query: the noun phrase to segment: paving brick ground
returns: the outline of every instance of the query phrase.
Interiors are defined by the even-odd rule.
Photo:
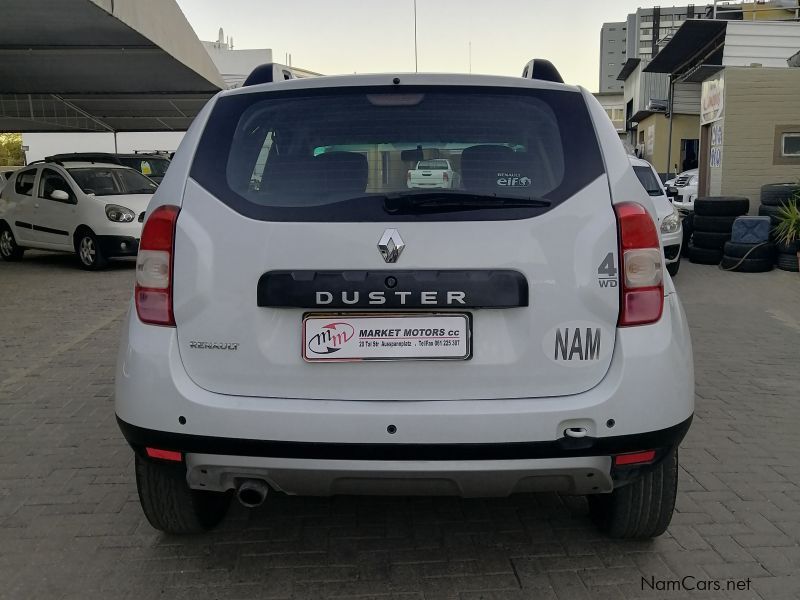
[[[499,500],[372,498],[296,499],[273,495],[263,508],[248,512],[236,505],[220,529],[204,536],[180,540],[153,532],[140,512],[132,475],[132,458],[115,425],[113,414],[113,368],[120,321],[127,307],[133,274],[130,262],[98,274],[80,272],[69,257],[32,253],[22,264],[0,264],[0,567],[0,598],[73,599],[331,598],[336,597],[468,600],[670,598],[800,598],[800,276],[781,272],[757,275],[723,273],[714,268],[685,264],[676,280],[692,324],[697,375],[697,411],[693,427],[683,446],[678,511],[667,534],[652,542],[612,542],[599,537],[589,524],[583,499],[532,494]],[[686,583],[751,579],[749,590],[733,592],[643,590],[642,579],[666,582],[687,577]]]

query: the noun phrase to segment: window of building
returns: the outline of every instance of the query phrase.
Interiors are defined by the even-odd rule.
[[[800,131],[796,132],[787,132],[782,135],[782,157],[800,157]]]

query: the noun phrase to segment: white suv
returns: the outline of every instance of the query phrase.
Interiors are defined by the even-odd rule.
[[[103,268],[111,257],[136,256],[145,210],[157,186],[153,181],[130,168],[118,165],[72,161],[47,161],[34,163],[14,173],[0,194],[0,256],[7,261],[21,260],[26,248],[75,252],[83,269],[94,270]]]
[[[493,497],[538,490],[588,495],[593,519],[612,537],[650,537],[664,532],[672,516],[677,486],[677,448],[693,416],[694,387],[691,345],[685,316],[670,278],[665,275],[653,203],[641,185],[603,108],[587,90],[543,80],[486,76],[408,74],[328,77],[251,85],[218,94],[195,118],[149,208],[141,240],[134,300],[121,342],[117,371],[116,412],[120,428],[135,452],[136,476],[142,508],[153,527],[172,533],[196,532],[220,522],[234,493],[245,506],[259,506],[269,491],[291,494],[440,494]],[[462,180],[458,190],[408,190],[407,169],[432,156],[447,159]]]

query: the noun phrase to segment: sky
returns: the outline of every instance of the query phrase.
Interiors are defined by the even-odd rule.
[[[555,63],[567,83],[582,85],[592,91],[598,90],[600,29],[604,21],[622,21],[638,7],[667,6],[671,2],[640,0],[417,0],[418,68],[426,72],[470,72],[470,45],[472,73],[520,75],[526,62],[533,58],[547,58]],[[415,71],[413,0],[177,0],[201,40],[216,40],[219,28],[232,37],[236,49],[272,48],[275,62],[284,62],[286,53],[292,53],[292,65],[325,74],[335,74]]]

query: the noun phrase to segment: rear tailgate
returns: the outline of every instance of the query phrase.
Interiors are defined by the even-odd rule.
[[[404,167],[372,177],[373,157],[363,136],[354,140],[346,122],[328,131],[324,140],[309,142],[307,154],[296,159],[310,180],[318,176],[326,188],[293,198],[285,186],[295,166],[273,150],[276,140],[290,137],[286,130],[263,131],[255,154],[271,154],[267,164],[240,166],[249,140],[235,137],[254,131],[255,107],[277,108],[275,124],[295,123],[295,139],[325,127],[308,116],[320,113],[327,122],[339,122],[349,110],[363,124],[382,112],[369,104],[358,105],[349,90],[314,107],[319,98],[297,99],[290,105],[273,105],[269,94],[221,108],[233,117],[204,134],[178,219],[175,255],[174,310],[181,356],[189,376],[204,389],[227,394],[269,397],[372,400],[442,400],[555,396],[579,393],[597,385],[608,370],[613,352],[619,308],[616,265],[617,229],[607,180],[580,93],[531,91],[531,98],[494,91],[468,98],[436,88],[418,106],[392,112],[398,128],[375,133],[383,145],[394,130],[402,137],[395,154],[374,156],[384,167],[398,156],[412,129],[430,113],[453,117],[449,130],[465,129],[445,147],[458,155],[464,187],[478,190],[488,177],[497,192],[543,196],[552,207],[389,211],[379,192],[405,188]],[[365,351],[350,345],[383,339],[394,326],[370,328],[356,315],[408,315],[465,315],[469,351],[440,361],[423,349],[410,357],[424,360],[351,361]],[[303,334],[304,320],[311,313],[353,326],[353,339],[337,335],[333,344],[349,344],[347,362],[307,362],[309,338]],[[341,173],[357,174],[367,160],[370,168],[359,198],[342,201]],[[377,245],[393,229],[404,247],[396,263],[387,263]],[[497,273],[516,274],[520,292],[501,307]],[[469,130],[472,109],[485,116],[496,106],[491,125],[497,140]],[[335,177],[312,157],[327,152],[336,168]],[[396,292],[406,292],[403,303],[368,304],[370,298],[396,298]],[[270,189],[235,188],[239,175]],[[441,139],[445,132],[424,130],[413,139]],[[545,150],[564,154],[544,171]],[[518,133],[520,122],[529,122],[542,118],[533,131]],[[271,287],[274,302],[264,302],[265,284]],[[330,204],[318,199],[340,187]],[[270,172],[270,159],[283,175]],[[277,272],[285,278],[264,277]]]

